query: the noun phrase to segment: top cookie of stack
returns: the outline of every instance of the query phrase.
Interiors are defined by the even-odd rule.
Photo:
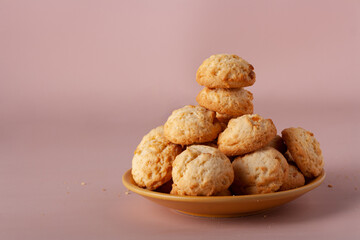
[[[205,86],[198,95],[196,99],[199,105],[216,112],[216,116],[219,121],[225,125],[231,118],[238,117],[245,114],[253,114],[253,94],[249,91],[243,88],[254,84],[256,80],[256,76],[254,71],[254,67],[246,61],[236,55],[221,54],[211,56],[203,62],[197,71],[196,78],[197,81],[200,85]]]

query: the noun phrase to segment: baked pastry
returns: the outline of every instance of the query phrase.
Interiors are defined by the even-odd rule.
[[[271,147],[266,147],[254,152],[236,158],[232,163],[235,176],[234,181],[231,187],[232,192],[236,194],[255,194],[275,192],[283,185],[285,178],[288,174],[289,168],[287,161],[279,151]]]
[[[167,139],[174,143],[184,145],[189,145],[195,143],[200,143],[209,142],[217,138],[218,135],[221,130],[221,126],[219,122],[215,116],[215,112],[212,111],[200,106],[187,105],[182,108],[173,111],[171,115],[166,122],[164,126],[164,132]]]
[[[218,54],[211,56],[202,63],[198,69],[196,75],[196,79],[199,84],[211,88],[239,88],[254,85],[256,78],[253,66],[243,59],[236,55],[222,54]]]
[[[289,164],[289,170],[287,176],[286,176],[283,184],[280,188],[279,190],[281,191],[288,190],[303,186],[305,183],[305,179],[303,174],[298,170],[296,166]]]
[[[132,161],[132,175],[135,182],[138,186],[153,190],[159,187],[171,179],[172,163],[177,155],[181,153],[182,147],[178,145],[172,143],[164,137],[163,125],[152,130],[146,135],[145,135],[136,149]]]
[[[242,88],[230,89],[217,88],[211,89],[206,87],[201,90],[196,99],[200,106],[202,106],[206,108],[214,111],[218,113],[225,114],[229,115],[233,117],[237,117],[246,114],[253,114],[253,102],[252,104],[253,97],[252,93]]]
[[[229,159],[225,155],[215,148],[203,145],[194,145],[187,147],[187,149],[177,156],[173,163],[172,177],[174,182],[171,194],[179,195],[202,196],[216,195],[229,188],[234,178],[234,172]]]
[[[316,177],[320,175],[324,166],[323,158],[319,143],[315,138],[313,133],[306,130],[302,128],[298,127],[299,128],[287,128],[282,131],[282,137],[294,161],[304,176],[310,178]]]
[[[287,151],[287,148],[282,138],[278,135],[277,135],[268,143],[267,147],[268,146],[272,147],[276,149],[283,154]]]
[[[256,114],[252,115],[244,115],[230,120],[226,129],[219,135],[218,140],[218,149],[228,156],[233,156],[240,155],[254,151],[263,147],[267,145],[276,135],[276,128],[271,119],[264,119],[260,116]]]

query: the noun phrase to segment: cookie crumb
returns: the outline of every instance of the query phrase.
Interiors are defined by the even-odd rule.
[[[357,187],[354,188],[356,192],[358,189]]]
[[[333,185],[329,184],[328,185],[329,188],[333,188]]]
[[[67,191],[66,194],[70,194],[71,193]]]
[[[130,191],[126,191],[125,194],[125,195],[129,195],[130,193]]]
[[[267,215],[263,215],[264,220],[266,217],[267,219]]]
[[[83,186],[87,185],[87,183],[85,182],[81,182],[82,187]]]
[[[102,191],[107,191],[107,189],[103,188]]]

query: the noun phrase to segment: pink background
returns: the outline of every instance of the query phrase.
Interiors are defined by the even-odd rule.
[[[0,239],[182,239],[186,238],[207,239],[233,238],[314,239],[354,239],[360,237],[360,164],[358,151],[360,140],[360,83],[360,1],[352,1],[72,1],[26,1],[0,0]],[[131,165],[132,154],[142,137],[151,129],[164,123],[172,110],[187,104],[196,104],[195,98],[201,87],[195,82],[195,71],[204,59],[215,53],[232,53],[240,55],[254,65],[257,78],[255,85],[247,89],[254,93],[255,112],[272,119],[280,132],[284,127],[301,126],[314,132],[321,145],[326,163],[327,178],[322,186],[299,199],[268,213],[266,218],[262,215],[231,219],[210,219],[185,216],[154,204],[133,193],[126,195],[120,177]]]

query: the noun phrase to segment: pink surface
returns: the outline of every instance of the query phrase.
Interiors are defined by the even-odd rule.
[[[0,239],[214,239],[227,238],[308,239],[355,239],[360,237],[359,221],[360,213],[360,164],[358,151],[360,139],[359,59],[360,55],[360,1],[116,1],[0,1]],[[203,60],[212,54],[224,52],[238,54],[254,65],[258,81],[248,89],[254,93],[255,112],[273,119],[279,131],[288,126],[301,126],[314,132],[321,145],[326,163],[327,180],[319,188],[292,202],[267,214],[233,219],[209,219],[186,216],[156,205],[132,193],[127,195],[120,176],[131,167],[132,154],[143,135],[166,120],[172,110],[187,104],[195,104],[195,97],[201,88],[195,81],[195,71]]]

